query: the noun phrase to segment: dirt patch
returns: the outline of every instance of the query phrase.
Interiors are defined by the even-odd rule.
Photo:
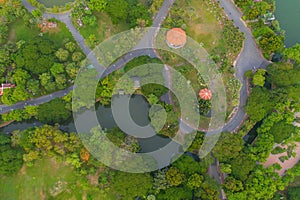
[[[98,172],[94,175],[88,175],[87,177],[91,185],[93,185],[97,186],[99,183],[98,184],[99,173]]]
[[[54,170],[58,170],[60,168],[59,164],[55,159],[53,156],[52,158],[50,158],[51,165]]]
[[[15,29],[11,29],[10,33],[9,31],[8,41],[13,41],[16,37],[16,33]]]
[[[41,190],[39,194],[40,194],[40,200],[48,199],[46,197],[46,193],[44,188],[43,190]]]
[[[201,34],[207,34],[214,33],[216,28],[214,24],[191,24],[191,27],[193,27],[193,29],[196,33]]]
[[[86,191],[83,191],[82,200],[86,200],[87,199],[87,195]]]
[[[24,164],[21,169],[20,172],[21,175],[25,175],[26,173],[27,166]]]
[[[13,120],[5,122],[1,124],[0,123],[0,128],[4,127],[14,122],[16,120]]]
[[[269,158],[267,160],[264,164],[265,168],[266,167],[270,166],[276,163],[277,163],[283,168],[280,170],[276,170],[280,176],[284,175],[285,171],[293,167],[297,164],[300,159],[300,143],[298,142],[294,144],[296,144],[296,149],[295,147],[294,151],[296,154],[296,156],[284,161],[285,162],[281,162],[279,158],[282,156],[287,156],[287,152],[286,152],[279,154],[273,155],[275,154],[270,154]],[[280,145],[281,148],[287,148],[286,146]]]

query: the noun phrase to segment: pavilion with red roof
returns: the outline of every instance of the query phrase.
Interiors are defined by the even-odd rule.
[[[167,32],[166,39],[166,43],[167,43],[169,47],[177,49],[178,48],[180,48],[184,46],[187,40],[187,37],[185,31],[180,28],[173,28]]]
[[[7,89],[15,87],[15,85],[13,84],[2,84],[0,88],[0,96],[2,96],[4,92],[5,89]]]
[[[201,89],[199,93],[199,97],[202,99],[206,100],[210,100],[212,98],[212,94],[210,90],[206,88],[202,89]]]

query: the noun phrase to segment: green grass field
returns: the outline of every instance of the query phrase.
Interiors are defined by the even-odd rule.
[[[188,6],[184,1],[178,1],[178,3],[180,7],[184,7],[184,10],[189,10],[190,16],[186,16],[184,20],[188,22],[187,25],[186,31],[188,36],[200,43],[203,43],[205,48],[208,52],[218,45],[218,43],[220,39],[222,31],[222,27],[217,20],[213,11],[212,13],[205,3],[194,0],[192,0]]]
[[[66,4],[67,3],[75,1],[73,0],[39,0],[37,1],[43,4],[47,7],[60,6],[62,6]]]
[[[129,29],[128,25],[125,23],[116,24],[116,25],[112,23],[110,18],[106,13],[102,13],[98,12],[99,13],[95,13],[96,19],[97,17],[97,22],[95,26],[84,26],[80,28],[80,32],[85,39],[88,39],[89,36],[93,34],[95,35],[98,42],[101,42],[110,37],[116,34]]]
[[[38,36],[41,32],[37,25],[33,25],[30,27],[26,26],[24,20],[20,19],[17,20],[10,24],[9,29],[9,41],[11,41],[15,42],[21,40],[28,41],[33,39]],[[58,23],[58,27],[56,29],[52,29],[43,34],[43,37],[50,39],[50,40],[55,42],[58,46],[62,46],[64,42],[65,38],[71,41],[74,41],[72,34],[69,31],[65,25],[61,22],[56,22]]]
[[[24,166],[17,174],[11,177],[4,177],[0,178],[0,185],[1,183],[0,192],[0,200],[33,200],[37,199],[41,200],[46,199],[59,199],[63,200],[70,199],[85,199],[87,195],[91,196],[95,199],[112,199],[114,198],[94,186],[90,185],[88,179],[84,177],[78,175],[74,172],[73,168],[66,164],[62,162],[58,162],[53,159],[46,158],[36,162],[32,167],[28,167]]]

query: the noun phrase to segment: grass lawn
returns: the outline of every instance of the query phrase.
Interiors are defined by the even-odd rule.
[[[9,25],[9,41],[15,42],[21,40],[28,41],[33,39],[38,36],[41,32],[37,25],[32,25],[32,27],[30,27],[26,26],[24,20],[20,19],[18,19]],[[43,37],[47,38],[52,41],[60,47],[64,44],[64,40],[67,39],[71,41],[74,41],[72,34],[69,31],[65,25],[61,22],[57,22],[58,25],[57,28],[49,30],[43,34]]]
[[[9,36],[8,40],[14,42],[21,40],[27,41],[30,40],[39,35],[40,31],[38,27],[36,26],[32,26],[34,27],[30,28],[27,26],[25,24],[24,20],[20,19],[17,19],[9,25]]]
[[[300,176],[295,177],[295,180],[291,183],[290,183],[288,187],[300,187]]]
[[[75,1],[73,0],[50,0],[52,1],[46,0],[39,0],[37,1],[43,4],[47,7],[60,6],[62,6],[66,4],[67,3]]]
[[[209,52],[215,47],[217,46],[221,36],[222,32],[222,27],[215,16],[214,12],[209,10],[209,8],[204,2],[200,2],[197,0],[191,0],[189,4],[186,3],[186,1],[177,1],[177,4],[185,10],[188,11],[190,16],[184,16],[186,23],[187,21],[186,27],[186,31],[187,35],[195,40],[199,43],[203,43],[205,49]]]
[[[88,39],[89,36],[93,34],[95,35],[97,40],[99,43],[108,38],[116,34],[129,29],[128,25],[126,23],[114,24],[112,22],[110,18],[106,13],[98,12],[94,14],[96,15],[97,21],[97,22],[95,26],[84,26],[80,28],[80,32],[85,39]]]
[[[0,178],[0,185],[1,183],[0,192],[0,199],[11,200],[30,200],[37,199],[41,200],[46,199],[85,199],[87,195],[91,195],[95,199],[113,199],[113,197],[109,196],[103,191],[101,191],[94,186],[89,185],[87,179],[81,176],[79,176],[74,172],[73,168],[69,166],[64,163],[55,161],[53,158],[46,158],[36,162],[32,167],[28,167],[24,166],[17,174],[11,177],[4,177]]]

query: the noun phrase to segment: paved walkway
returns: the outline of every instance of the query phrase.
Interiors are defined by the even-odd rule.
[[[249,70],[253,70],[255,66],[255,68],[265,68],[270,63],[262,55],[257,45],[250,29],[246,26],[245,22],[241,18],[242,14],[234,4],[232,0],[217,0],[220,2],[220,6],[223,7],[225,12],[229,19],[233,20],[235,25],[240,29],[240,31],[244,33],[245,39],[243,49],[238,58],[236,64],[236,77],[241,81],[242,87],[240,93],[240,100],[237,112],[231,120],[227,123],[223,129],[225,131],[233,131],[242,124],[246,114],[244,108],[248,96],[247,91],[247,87],[246,80],[244,76],[244,73]]]
[[[292,157],[287,160],[283,162],[281,162],[279,158],[282,156],[287,156],[287,152],[286,152],[279,154],[270,154],[270,155],[267,160],[264,164],[265,167],[268,167],[272,165],[277,163],[278,164],[283,168],[275,171],[281,176],[284,175],[287,170],[290,169],[296,165],[300,160],[300,143],[298,142],[295,143],[296,147],[294,150],[294,151],[296,154],[296,156],[294,157]],[[289,147],[282,145],[277,145],[282,148],[286,148],[287,149]]]

